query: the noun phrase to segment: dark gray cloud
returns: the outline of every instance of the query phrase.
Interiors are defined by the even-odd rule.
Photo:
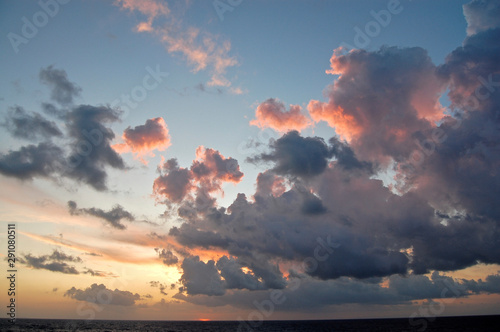
[[[328,147],[322,138],[316,137],[303,137],[296,131],[291,131],[269,144],[272,152],[268,153],[263,153],[257,156],[246,159],[251,162],[274,162],[273,171],[280,175],[286,175],[308,177],[318,175],[326,168],[328,160],[332,155]]]
[[[52,65],[47,67],[40,70],[39,77],[40,81],[44,84],[48,85],[51,89],[51,99],[55,101],[61,105],[66,105],[73,104],[74,98],[80,96],[81,89],[77,85],[73,83],[68,80],[67,75],[65,71],[60,69],[55,69]]]
[[[66,254],[55,249],[51,255],[46,255],[36,256],[29,254],[24,255],[19,261],[29,267],[37,269],[43,269],[55,272],[59,272],[67,274],[79,274],[80,272],[73,266],[68,264],[67,262],[72,263],[82,263],[81,258],[69,255]]]
[[[102,219],[108,223],[112,227],[123,230],[127,227],[122,223],[122,220],[135,221],[135,217],[121,206],[117,204],[111,210],[107,211],[103,210],[99,208],[78,208],[77,203],[73,201],[69,201],[67,202],[69,213],[72,215],[83,215],[81,214],[90,215]]]
[[[109,289],[103,284],[99,284],[94,283],[89,287],[83,290],[73,287],[65,292],[64,296],[67,296],[73,299],[80,301],[84,301],[92,303],[112,305],[128,306],[132,306],[136,304],[136,301],[140,300],[140,295],[136,293],[135,294],[128,291],[124,291],[116,289],[114,290]]]
[[[209,296],[203,295],[189,296],[179,293],[172,297],[199,305],[213,307],[229,305],[245,309],[252,309],[264,313],[272,307],[275,311],[312,311],[335,305],[358,304],[383,304],[388,305],[409,304],[413,301],[433,298],[440,299],[460,299],[476,294],[498,294],[498,287],[493,284],[500,276],[495,274],[487,277],[485,282],[477,282],[473,280],[457,279],[434,273],[430,277],[419,275],[412,275],[405,277],[394,275],[389,278],[387,287],[383,287],[377,282],[369,282],[345,277],[334,280],[325,281],[309,278],[303,278],[293,277],[289,279],[287,288],[282,290],[265,290],[249,292],[244,290],[236,290],[228,292],[221,296]]]
[[[62,160],[63,150],[57,146],[49,142],[43,142],[36,145],[29,145],[21,147],[19,150],[9,152],[5,154],[0,154],[0,173],[6,176],[11,176],[23,180],[30,180],[37,177],[49,178],[60,172]]]
[[[17,106],[12,108],[8,113],[5,119],[5,123],[0,124],[10,132],[13,137],[27,139],[27,140],[46,139],[56,136],[62,136],[62,134],[55,122],[46,119],[38,113],[34,112],[28,113],[21,107]]]
[[[352,149],[345,141],[343,142],[336,138],[337,137],[333,137],[329,140],[331,152],[337,160],[338,165],[348,170],[354,169],[358,169],[367,171],[371,173],[373,172],[373,167],[372,163],[364,161],[360,161],[355,155],[354,151]]]
[[[213,260],[210,260],[206,263],[200,260],[198,256],[186,257],[183,261],[181,266],[183,273],[180,279],[183,285],[183,289],[190,295],[202,294],[209,295],[223,295],[225,292],[224,284]]]
[[[66,118],[66,124],[68,135],[72,139],[71,147],[71,151],[66,161],[66,175],[73,179],[87,184],[100,191],[107,189],[106,181],[107,179],[106,167],[110,167],[123,170],[125,166],[123,161],[119,154],[111,147],[111,143],[115,136],[112,130],[104,126],[105,123],[111,123],[119,120],[119,114],[116,110],[103,106],[97,107],[89,105],[80,105],[68,112]]]
[[[217,268],[220,272],[220,274],[224,279],[226,289],[246,289],[250,290],[267,289],[264,285],[255,274],[249,272],[245,272],[242,270],[243,266],[238,262],[238,260],[232,257],[222,256],[216,263]]]
[[[227,248],[229,244],[229,240],[221,235],[215,232],[208,230],[200,230],[192,225],[185,223],[178,228],[174,226],[169,230],[169,235],[176,237],[179,243],[188,247],[195,247],[200,246],[206,248],[212,247]]]
[[[107,168],[113,168],[122,170],[126,167],[119,154],[111,147],[111,143],[115,136],[112,130],[106,126],[112,123],[118,121],[120,114],[117,110],[103,106],[80,105],[76,106],[72,105],[72,97],[80,90],[67,80],[65,72],[48,67],[42,70],[40,74],[42,81],[54,87],[53,96],[63,104],[67,104],[63,110],[49,103],[42,104],[45,113],[54,116],[63,123],[66,130],[64,135],[55,123],[46,119],[38,113],[29,113],[20,107],[15,107],[7,115],[3,123],[14,137],[34,140],[44,138],[44,142],[34,145],[27,145],[15,150],[0,154],[0,173],[7,176],[11,176],[24,180],[40,177],[48,178],[58,182],[65,178],[86,184],[100,191],[107,190]],[[52,140],[57,137],[57,141]]]
[[[164,264],[168,266],[177,264],[178,262],[178,257],[174,255],[172,251],[170,250],[165,249],[155,248],[155,250],[160,258]]]

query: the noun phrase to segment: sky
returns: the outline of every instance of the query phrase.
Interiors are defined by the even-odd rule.
[[[16,224],[17,318],[196,320],[238,320],[247,331],[266,319],[321,319],[407,317],[409,326],[426,327],[436,316],[500,314],[500,172],[500,2],[491,0],[455,1],[297,1],[216,0],[212,1],[113,0],[0,1],[0,141],[0,232],[3,267],[7,270],[7,224]],[[8,280],[1,277],[2,303],[7,303]]]

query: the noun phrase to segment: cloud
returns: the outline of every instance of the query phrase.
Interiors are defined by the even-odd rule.
[[[217,267],[221,275],[224,279],[226,289],[246,289],[250,290],[265,289],[267,288],[259,279],[254,273],[249,272],[245,272],[242,270],[243,266],[238,262],[238,260],[232,257],[222,256],[217,262]]]
[[[170,250],[155,248],[155,250],[160,258],[164,264],[168,266],[177,264],[178,262],[178,257],[174,255],[172,251]]]
[[[158,281],[150,281],[150,286],[153,287],[158,287],[160,291],[161,294],[165,296],[169,294],[165,292],[165,290],[167,286],[163,284]]]
[[[129,212],[119,205],[115,205],[111,210],[107,211],[97,208],[78,208],[76,202],[72,201],[68,201],[68,210],[71,215],[80,215],[84,214],[93,216],[104,220],[108,224],[114,228],[122,230],[126,228],[126,226],[122,224],[121,220],[136,221],[135,217]]]
[[[193,161],[193,163],[190,169],[193,175],[195,181],[200,182],[209,191],[220,190],[221,182],[226,182],[239,183],[243,177],[243,174],[240,170],[237,160],[230,158],[225,158],[219,151],[201,146],[199,146],[196,151],[196,155],[197,159]]]
[[[113,290],[109,289],[103,284],[99,284],[94,283],[89,287],[83,290],[73,287],[65,292],[64,296],[67,296],[73,299],[80,301],[84,301],[92,303],[125,306],[132,306],[136,304],[136,301],[140,300],[140,295],[136,293],[135,294],[128,291],[122,291],[117,289]]]
[[[175,295],[193,303],[212,305],[237,304],[261,297],[264,289],[289,289],[292,279],[305,279],[299,298],[308,297],[319,306],[343,303],[403,303],[426,296],[437,299],[447,284],[461,285],[460,297],[496,290],[492,285],[496,277],[469,283],[442,276],[438,271],[454,271],[481,263],[498,265],[500,254],[496,244],[500,211],[493,198],[499,196],[500,184],[497,169],[500,164],[498,118],[499,91],[497,85],[498,63],[497,29],[489,29],[468,37],[463,44],[449,55],[443,65],[435,66],[424,49],[387,47],[371,52],[357,49],[344,54],[340,49],[333,52],[329,73],[338,77],[327,89],[328,102],[310,101],[308,109],[314,121],[327,121],[337,134],[327,142],[317,137],[303,137],[294,130],[269,143],[269,151],[250,157],[249,162],[271,162],[271,168],[259,174],[253,201],[240,194],[227,209],[192,210],[178,215],[185,222],[168,232],[178,243],[193,250],[222,251],[219,262],[190,257],[183,268],[204,271],[215,280],[213,286],[187,272],[182,283],[192,291]],[[395,174],[395,181],[406,190],[398,190],[378,179],[384,172]],[[439,97],[448,89],[452,104],[447,114],[439,102]],[[287,304],[291,308],[304,308],[297,296]],[[463,97],[477,98],[474,107],[467,109]],[[322,293],[341,294],[337,302]],[[202,166],[195,174],[210,174]],[[389,287],[381,287],[382,278],[389,281]],[[414,159],[416,151],[421,157],[417,164]],[[432,272],[432,278],[423,275]]]
[[[11,176],[23,180],[31,180],[36,177],[50,178],[55,174],[60,173],[60,166],[63,161],[61,157],[64,153],[62,149],[49,142],[43,142],[36,145],[29,145],[21,147],[18,151],[10,151],[5,154],[0,154],[0,173],[6,176]]]
[[[463,5],[463,12],[468,24],[467,29],[467,35],[473,35],[479,32],[491,29],[500,27],[500,5],[498,1],[492,0],[475,0]]]
[[[60,272],[66,274],[79,274],[79,272],[74,266],[70,266],[67,262],[74,263],[81,263],[83,262],[81,258],[69,255],[66,254],[55,249],[51,255],[32,256],[34,255],[28,254],[24,255],[19,261],[29,267],[36,269],[43,269],[48,270],[54,272]]]
[[[28,113],[21,107],[18,106],[11,108],[6,117],[5,122],[0,125],[4,127],[10,132],[13,137],[25,139],[33,141],[37,139],[47,139],[56,136],[62,136],[62,133],[54,122],[46,119],[38,113],[34,112]]]
[[[125,164],[120,156],[111,146],[111,142],[115,136],[112,130],[104,126],[105,123],[111,123],[119,120],[119,115],[118,111],[108,107],[101,106],[97,107],[89,105],[79,105],[68,112],[66,119],[66,123],[68,134],[72,141],[70,146],[71,150],[70,154],[66,162],[68,165],[66,175],[78,181],[83,182],[91,186],[96,190],[103,191],[107,189],[106,181],[107,175],[105,168],[110,167],[121,170],[125,169]]]
[[[144,125],[140,125],[133,128],[129,127],[125,130],[122,137],[125,143],[113,145],[113,148],[120,153],[131,151],[144,163],[147,164],[143,157],[147,155],[153,157],[154,157],[153,150],[164,151],[171,145],[167,126],[163,118],[159,117],[158,118],[148,119]]]
[[[166,161],[158,167],[159,177],[155,179],[153,186],[153,191],[157,198],[168,204],[173,203],[182,203],[180,210],[187,214],[191,213],[195,210],[205,210],[212,207],[215,203],[215,198],[211,197],[211,193],[222,193],[222,187],[223,183],[239,183],[243,177],[243,173],[240,170],[237,160],[224,157],[219,151],[201,146],[196,149],[196,158],[189,169],[179,167],[176,159],[171,159]]]
[[[198,256],[186,257],[182,263],[181,267],[183,271],[183,273],[180,279],[187,294],[192,295],[200,294],[211,295],[223,295],[225,291],[223,282],[215,266],[215,262],[211,259],[206,263],[200,260]]]
[[[276,99],[271,98],[259,104],[255,112],[256,119],[250,121],[250,125],[256,126],[260,128],[271,128],[280,132],[286,132],[292,130],[300,131],[308,127],[312,124],[311,120],[301,113],[302,109],[299,105],[290,105],[290,109],[287,112],[285,105]]]
[[[264,314],[272,307],[277,311],[312,311],[327,308],[333,305],[360,304],[368,305],[373,304],[389,305],[408,304],[416,300],[433,299],[456,299],[463,298],[476,294],[498,294],[498,287],[491,288],[498,275],[491,275],[486,278],[487,282],[462,279],[454,279],[434,272],[430,278],[426,276],[412,275],[405,277],[395,275],[390,277],[387,284],[383,286],[379,279],[369,282],[345,277],[334,280],[323,281],[311,278],[290,277],[288,288],[280,290],[266,290],[254,291],[236,290],[228,292],[221,296],[209,296],[203,295],[189,296],[179,293],[172,297],[199,305],[214,307],[228,305],[245,309],[257,310]]]
[[[83,272],[80,273],[88,274],[92,276],[101,277],[118,277],[112,273],[107,272],[103,271],[95,270],[89,268],[85,268],[87,269]]]
[[[39,78],[42,83],[49,86],[51,89],[51,99],[63,106],[73,104],[75,98],[79,96],[82,89],[76,85],[68,80],[65,70],[55,69],[52,65],[45,68],[42,68],[39,74]]]
[[[192,175],[188,169],[183,168],[179,168],[177,160],[173,158],[165,161],[161,167],[158,167],[159,177],[154,180],[153,190],[157,197],[162,197],[173,202],[181,202],[191,189],[192,187],[191,181]]]
[[[272,170],[280,175],[287,175],[307,177],[318,175],[326,168],[328,160],[331,156],[331,152],[322,138],[316,137],[303,137],[296,131],[291,131],[270,144],[272,153],[263,153],[254,157],[248,158],[248,161],[255,162],[263,161],[276,163]]]
[[[436,72],[436,68],[425,50],[417,47],[411,48],[383,47],[377,51],[353,50],[347,53],[341,48],[335,50],[330,60],[332,68],[326,72],[339,77],[327,88],[328,102],[311,100],[308,105],[309,113],[315,122],[326,121],[340,137],[348,142],[356,154],[363,159],[387,164],[391,159],[398,161],[409,157],[413,147],[413,136],[420,131],[435,127],[434,121],[440,120],[444,115],[444,109],[439,102],[439,95],[445,91],[446,83]]]
[[[231,82],[226,77],[227,69],[235,66],[239,63],[234,57],[229,55],[232,46],[228,40],[219,42],[220,38],[209,33],[192,26],[187,26],[183,23],[178,14],[172,13],[164,2],[152,0],[117,0],[115,4],[132,12],[136,11],[146,16],[147,20],[138,24],[135,29],[139,32],[147,32],[155,34],[166,47],[167,51],[170,53],[180,54],[192,68],[193,72],[198,72],[202,70],[209,70],[212,79],[206,84],[209,86],[216,86],[231,87]],[[230,88],[229,91],[237,94],[241,93],[241,89],[237,88]],[[162,19],[162,23],[155,23],[158,19]]]
[[[56,124],[37,113],[29,114],[19,107],[14,108],[7,116],[4,125],[9,125],[11,134],[15,137],[30,139],[42,138],[45,142],[23,146],[18,149],[0,154],[0,173],[23,180],[30,180],[38,177],[47,178],[60,184],[62,178],[70,179],[90,186],[99,191],[107,190],[107,167],[125,170],[125,165],[119,154],[113,150],[110,144],[115,136],[112,130],[104,125],[119,121],[120,117],[120,111],[104,106],[80,105],[69,105],[73,101],[66,95],[76,95],[72,83],[68,82],[64,70],[57,70],[49,67],[40,71],[40,76],[46,81],[55,86],[53,93],[67,101],[60,101],[64,104],[65,110],[56,109],[54,105],[45,103],[41,105],[48,114],[55,116],[64,123],[65,133],[61,133]],[[57,146],[52,140],[57,137]]]

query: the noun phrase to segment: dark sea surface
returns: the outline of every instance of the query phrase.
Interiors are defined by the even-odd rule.
[[[200,322],[196,321],[117,321],[95,320],[90,321],[74,320],[28,319],[19,319],[13,324],[4,319],[0,320],[0,331],[94,331],[98,332],[113,331],[159,331],[176,332],[191,331],[195,332],[264,331],[268,332],[285,331],[315,332],[320,331],[441,331],[447,332],[474,331],[482,332],[487,331],[500,331],[500,316],[467,316],[463,317],[414,318],[410,322],[409,318],[386,319],[340,320],[302,321],[275,321],[253,322],[219,321]]]

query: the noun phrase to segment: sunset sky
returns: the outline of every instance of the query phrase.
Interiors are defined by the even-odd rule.
[[[500,314],[500,34],[500,2],[491,0],[458,1],[404,0],[364,1],[156,0],[0,1],[0,210],[3,271],[7,270],[7,223],[16,223],[17,318],[132,319],[177,320],[240,320],[255,324],[262,319],[323,319],[385,317],[408,317],[412,326],[414,317],[444,315]],[[7,303],[8,280],[1,277],[2,303]]]

